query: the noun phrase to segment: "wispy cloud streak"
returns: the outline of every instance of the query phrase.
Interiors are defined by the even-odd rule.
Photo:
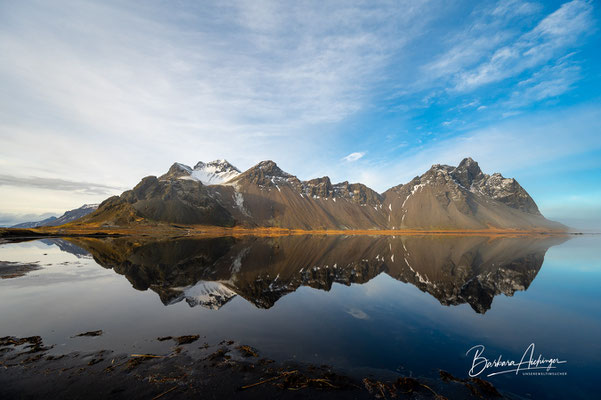
[[[518,74],[525,70],[545,63],[566,47],[574,44],[581,35],[589,31],[593,23],[591,16],[592,12],[592,5],[588,1],[574,0],[564,4],[556,11],[546,17],[541,21],[530,31],[520,36],[515,41],[495,50],[486,60],[475,67],[459,73],[455,78],[456,82],[455,89],[461,91],[469,90],[507,78]]]
[[[26,187],[42,189],[65,191],[77,191],[88,194],[109,195],[114,193],[119,190],[125,190],[125,188],[119,187],[96,183],[84,182],[78,182],[61,179],[52,178],[30,177],[18,177],[6,175],[0,175],[0,186]]]

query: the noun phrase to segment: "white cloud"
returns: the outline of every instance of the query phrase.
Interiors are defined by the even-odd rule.
[[[403,92],[398,92],[397,96],[404,99],[415,108],[429,107],[432,103],[445,106],[453,98],[466,98],[469,104],[469,96],[474,93],[492,110],[499,110],[495,106],[508,106],[510,98],[514,92],[522,93],[525,88],[516,88],[517,79],[535,75],[540,84],[524,97],[521,102],[512,102],[514,107],[521,107],[543,99],[560,95],[574,88],[581,75],[572,72],[569,79],[558,80],[547,64],[555,63],[573,49],[583,45],[585,37],[596,31],[593,15],[593,2],[584,0],[575,0],[564,3],[554,11],[541,15],[542,5],[519,0],[507,0],[491,5],[485,2],[475,7],[457,31],[447,32],[441,49],[430,46],[438,52],[426,60],[419,68],[420,72],[413,82],[408,82]],[[490,93],[476,92],[483,87],[490,87]],[[427,103],[418,104],[419,98],[427,99]],[[456,111],[452,108],[446,111]]]
[[[52,2],[4,3],[0,15],[0,53],[4,55],[0,68],[0,168],[4,174],[19,178],[32,176],[78,182],[95,182],[130,188],[143,176],[162,174],[174,160],[191,164],[223,157],[244,170],[261,159],[275,159],[287,166],[305,167],[307,154],[313,154],[329,140],[322,128],[341,121],[366,106],[371,86],[380,79],[390,54],[400,51],[419,31],[418,15],[429,15],[429,4],[412,3],[314,2],[284,5],[276,1],[241,1],[225,4],[170,3],[168,13],[161,2],[146,2],[142,8],[118,2]],[[17,188],[10,188],[14,193],[0,200],[0,210],[37,206],[40,200]],[[65,199],[64,208],[72,208],[71,199]],[[46,211],[56,211],[54,202]]]
[[[125,190],[125,188],[120,188],[113,186],[102,184],[87,182],[77,182],[60,179],[33,177],[15,177],[13,176],[0,174],[0,186],[27,187],[74,192],[80,192],[88,194],[92,194],[106,195],[111,194],[117,190]]]
[[[423,137],[411,138],[409,132],[387,142],[387,149],[406,153],[403,162],[377,161],[377,135],[352,145],[365,151],[352,153],[340,160],[340,147],[350,151],[342,125],[356,115],[369,118],[384,96],[391,104],[381,105],[394,117],[410,114],[412,107],[427,108],[455,87],[455,98],[489,83],[527,73],[521,84],[512,86],[498,103],[482,97],[460,100],[459,112],[486,109],[485,118],[516,116],[528,102],[551,100],[574,87],[584,69],[568,57],[544,66],[564,55],[592,26],[592,2],[576,0],[541,18],[537,4],[516,0],[474,6],[464,22],[445,18],[450,9],[439,2],[380,2],[314,1],[283,4],[277,1],[237,1],[230,3],[171,2],[167,13],[163,2],[145,2],[143,8],[115,1],[92,2],[35,1],[2,3],[0,39],[0,122],[0,169],[3,175],[30,183],[28,187],[3,186],[0,207],[4,213],[60,212],[103,199],[107,195],[78,189],[72,196],[50,188],[58,179],[68,183],[93,182],[98,191],[134,186],[142,176],[163,174],[174,160],[188,164],[224,157],[243,170],[262,159],[274,159],[284,169],[309,179],[308,172],[330,173],[334,178],[362,181],[382,190],[420,174],[433,162],[455,162],[464,155],[473,155],[488,163],[496,158],[494,148],[505,149],[513,165],[521,165],[531,157],[519,148],[549,141],[541,132],[528,141],[527,123],[499,133],[495,129],[472,131],[452,140],[433,134],[430,144],[414,147]],[[444,115],[440,120],[467,130],[466,116]],[[567,142],[551,143],[569,150],[566,136],[554,125],[553,131]],[[557,150],[549,146],[534,161]],[[399,96],[414,96],[416,101],[397,101]],[[429,46],[407,46],[423,39]],[[424,127],[422,133],[434,129],[419,121]],[[575,128],[564,124],[567,133]]]
[[[470,69],[463,71],[457,75],[455,89],[462,91],[472,90],[480,86],[499,81],[518,74],[525,70],[545,63],[569,46],[574,44],[581,35],[589,31],[593,23],[591,15],[593,7],[590,2],[581,0],[574,0],[564,4],[557,10],[543,19],[530,31],[522,35],[514,41],[495,50],[485,61]]]
[[[358,160],[362,158],[365,154],[365,152],[354,152],[342,158],[344,161],[349,162],[353,162]]]
[[[501,1],[491,6],[477,7],[468,17],[469,19],[465,25],[460,25],[465,28],[454,34],[447,35],[444,43],[448,45],[448,49],[423,66],[422,71],[425,80],[448,79],[486,59],[492,52],[501,47],[506,43],[516,39],[519,35],[518,31],[514,28],[525,16],[529,16],[535,13],[541,8],[537,5],[519,0],[511,0],[507,1]]]
[[[504,107],[516,108],[551,98],[555,98],[570,90],[580,78],[581,67],[569,61],[568,57],[564,57],[555,64],[544,67],[529,78],[519,83],[511,95],[508,101],[503,104]]]
[[[491,15],[498,16],[505,16],[509,15],[513,16],[520,15],[528,15],[533,13],[539,10],[540,6],[538,4],[530,2],[526,2],[519,0],[503,0],[498,2],[495,8],[491,11]]]

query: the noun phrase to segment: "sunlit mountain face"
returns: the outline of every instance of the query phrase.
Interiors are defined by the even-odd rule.
[[[361,183],[338,182],[333,184],[328,176],[303,181],[291,174],[284,171],[274,162],[270,160],[260,162],[242,173],[224,159],[207,163],[199,162],[194,169],[180,163],[174,163],[167,173],[159,177],[149,176],[142,179],[135,187],[119,196],[113,196],[101,203],[97,211],[75,222],[77,226],[123,227],[142,226],[158,222],[171,224],[255,227],[268,227],[310,230],[480,230],[566,231],[567,227],[545,218],[528,192],[513,178],[505,178],[500,173],[484,174],[476,161],[468,157],[456,166],[435,164],[428,171],[406,183],[390,182],[394,185],[381,194]]]

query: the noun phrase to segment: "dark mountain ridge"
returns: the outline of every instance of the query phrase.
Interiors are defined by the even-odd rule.
[[[405,229],[428,230],[458,230],[509,229],[554,231],[567,229],[563,225],[545,219],[532,198],[516,180],[497,173],[490,175],[484,174],[474,159],[466,158],[456,167],[437,164],[408,183],[395,186],[380,194],[363,184],[344,182],[333,184],[328,176],[303,181],[279,168],[274,161],[263,161],[242,173],[224,159],[206,163],[199,162],[194,169],[176,162],[166,174],[160,177],[146,177],[135,187],[119,196],[111,197],[101,204],[97,211],[79,221],[103,226],[119,226],[150,221],[194,225],[261,227],[317,230],[396,230]]]

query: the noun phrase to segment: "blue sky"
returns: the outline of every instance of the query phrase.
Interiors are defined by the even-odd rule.
[[[142,176],[163,174],[174,161],[190,164],[224,157],[243,170],[266,158],[302,179],[328,175],[335,181],[360,181],[380,191],[407,181],[437,163],[457,164],[465,155],[475,158],[486,173],[500,172],[517,179],[534,198],[546,216],[578,227],[601,228],[601,62],[600,3],[592,1],[368,1],[288,2],[251,0],[230,2],[98,1],[22,1],[0,3],[0,143],[0,226],[100,201],[136,184]]]

